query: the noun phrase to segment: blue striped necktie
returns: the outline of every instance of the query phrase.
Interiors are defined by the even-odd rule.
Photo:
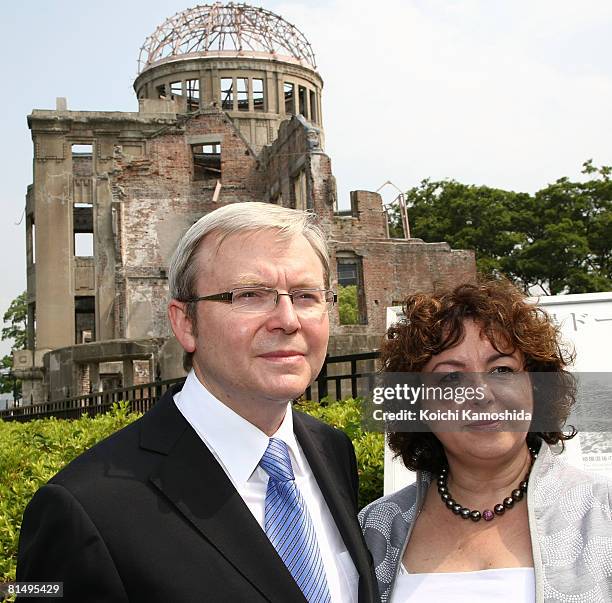
[[[265,532],[309,603],[322,603],[331,601],[324,569],[312,520],[299,490],[296,485],[286,442],[272,437],[259,464],[269,475],[265,504]]]

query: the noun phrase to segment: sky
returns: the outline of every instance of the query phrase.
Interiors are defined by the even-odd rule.
[[[402,0],[301,0],[251,0],[295,24],[311,42],[324,83],[322,102],[326,146],[337,181],[340,208],[349,206],[349,190],[376,190],[388,181],[405,191],[425,178],[454,180],[532,193],[563,176],[579,178],[582,163],[591,157],[596,165],[612,165],[612,4],[607,0]],[[68,0],[34,0],[2,3],[0,18],[3,79],[0,202],[0,238],[3,242],[2,283],[0,290],[0,317],[25,286],[25,226],[23,216],[26,188],[32,178],[32,142],[25,117],[34,109],[54,109],[56,97],[67,97],[69,110],[137,111],[137,102],[132,88],[140,45],[167,18],[193,5],[184,0],[139,0],[95,2]],[[388,185],[382,191],[387,202],[395,196],[395,189]],[[8,352],[10,345],[0,342],[0,356]]]

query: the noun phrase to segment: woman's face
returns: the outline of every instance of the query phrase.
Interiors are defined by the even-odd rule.
[[[496,349],[482,331],[481,324],[467,318],[464,322],[464,338],[460,343],[432,357],[422,370],[427,384],[453,390],[456,394],[452,400],[447,397],[427,404],[431,410],[456,410],[455,420],[428,421],[429,426],[443,445],[447,454],[465,460],[474,459],[490,460],[516,454],[524,444],[529,425],[529,413],[533,413],[533,396],[529,375],[524,369],[524,357],[521,351],[508,349],[501,340],[495,343],[501,352]],[[521,410],[528,420],[514,422],[491,419],[504,411],[513,416],[520,416]]]

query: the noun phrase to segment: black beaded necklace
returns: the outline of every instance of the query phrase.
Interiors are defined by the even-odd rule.
[[[512,509],[515,503],[523,499],[527,489],[531,468],[537,456],[536,450],[530,447],[529,450],[531,454],[531,464],[524,478],[520,483],[518,488],[512,491],[510,496],[506,498],[500,503],[494,506],[493,511],[487,509],[482,512],[464,507],[453,499],[447,487],[448,467],[443,468],[440,473],[437,480],[438,491],[443,502],[454,514],[466,519],[471,518],[474,522],[478,522],[482,518],[486,521],[490,521],[494,519],[495,515],[503,515],[506,509]]]

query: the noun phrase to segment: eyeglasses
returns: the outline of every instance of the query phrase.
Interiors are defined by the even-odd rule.
[[[309,317],[320,316],[331,309],[337,300],[337,296],[332,290],[324,289],[297,289],[287,293],[280,293],[275,289],[264,287],[239,287],[226,292],[211,295],[195,297],[184,301],[192,303],[202,301],[217,301],[232,304],[232,309],[237,312],[252,313],[266,313],[274,310],[280,296],[287,296],[291,299],[295,312],[302,317]]]

